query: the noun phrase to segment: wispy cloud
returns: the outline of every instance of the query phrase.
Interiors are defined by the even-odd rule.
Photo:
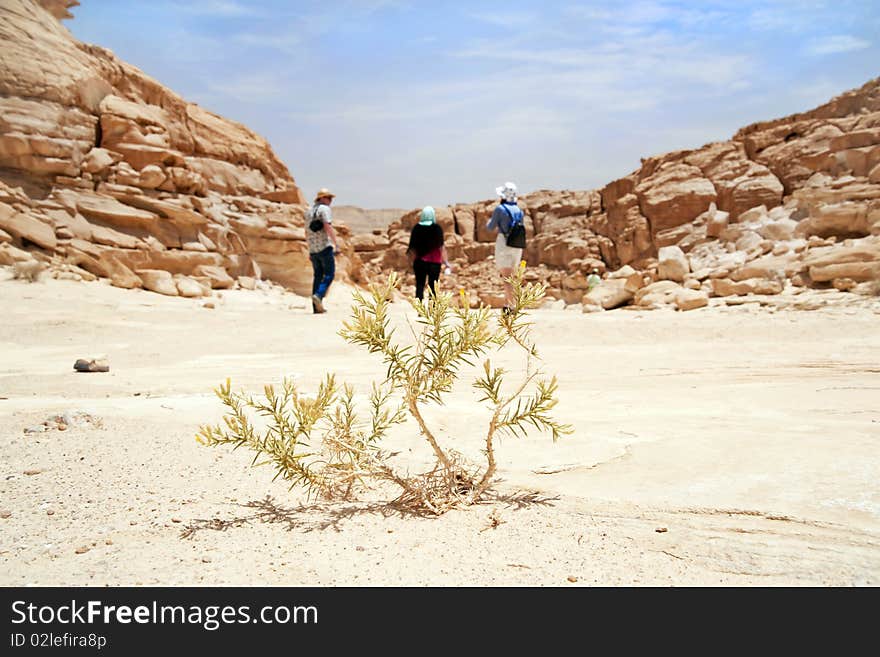
[[[871,46],[871,42],[861,38],[851,35],[832,35],[824,37],[813,39],[808,45],[806,49],[809,54],[816,55],[826,55],[850,52],[867,48]]]
[[[190,14],[209,15],[227,17],[255,16],[262,15],[260,11],[252,6],[233,0],[194,0],[180,5],[180,10]]]
[[[489,12],[483,11],[477,12],[469,11],[465,13],[466,18],[499,27],[510,29],[526,26],[534,22],[536,18],[535,12],[513,11],[503,10]]]
[[[238,75],[228,79],[213,81],[207,85],[208,89],[218,95],[225,96],[242,103],[262,103],[284,97],[288,93],[290,86],[289,81],[281,75],[268,72],[249,75]]]
[[[248,47],[275,50],[288,55],[301,53],[303,46],[303,40],[296,31],[291,30],[283,34],[271,34],[248,32],[236,34],[231,37],[231,41]]]

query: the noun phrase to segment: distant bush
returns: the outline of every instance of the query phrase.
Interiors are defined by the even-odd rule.
[[[522,267],[511,278],[516,302],[509,312],[493,318],[489,308],[470,309],[464,290],[458,300],[448,293],[429,295],[425,303],[410,298],[420,329],[413,345],[403,346],[393,341],[388,316],[388,300],[400,282],[393,274],[385,285],[371,287],[368,295],[356,291],[350,321],[344,322],[340,336],[381,356],[387,372],[384,382],[371,386],[369,420],[362,422],[355,407],[353,386],[337,383],[334,375],[327,374],[313,397],[302,394],[291,380],[284,380],[279,391],[269,384],[260,399],[232,392],[229,380],[214,391],[228,409],[222,426],[202,426],[197,438],[202,444],[246,447],[255,452],[254,464],[272,463],[279,478],[331,499],[348,499],[372,481],[390,483],[400,492],[394,503],[438,514],[456,506],[473,504],[489,489],[497,470],[495,440],[500,433],[525,436],[530,428],[549,431],[554,441],[573,429],[556,421],[550,414],[556,403],[557,378],[543,378],[535,345],[530,341],[526,310],[535,307],[545,295],[544,284],[522,284]],[[440,403],[452,389],[463,365],[473,365],[489,351],[496,351],[509,344],[523,351],[526,362],[525,376],[507,393],[502,391],[506,371],[493,365],[487,356],[482,362],[482,373],[472,383],[492,413],[481,440],[484,444],[485,464],[470,464],[463,456],[443,444],[421,414],[426,404]],[[382,444],[390,428],[413,419],[434,453],[434,465],[428,472],[413,474],[396,470]],[[250,419],[251,412],[266,418],[267,427],[259,432]]]
[[[45,269],[44,263],[36,260],[28,260],[13,263],[13,279],[19,279],[31,282],[37,282],[41,276]]]

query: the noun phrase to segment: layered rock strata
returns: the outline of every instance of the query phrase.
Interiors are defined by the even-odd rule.
[[[265,140],[245,127],[188,102],[106,49],[78,42],[60,22],[78,2],[70,0],[6,0],[0,7],[0,160],[0,265],[37,257],[80,268],[124,287],[142,287],[190,296],[200,289],[223,287],[238,276],[266,277],[304,294],[310,292],[311,278],[303,228],[304,198],[288,170]],[[179,282],[158,284],[156,271],[165,271]],[[350,268],[345,256],[340,264],[340,275],[346,279]]]
[[[671,305],[685,309],[703,306],[702,297],[777,293],[789,286],[810,286],[870,293],[878,284],[880,220],[880,78],[808,112],[743,128],[731,140],[643,159],[639,169],[594,191],[541,191],[521,196],[529,238],[524,256],[529,264],[528,277],[549,284],[549,295],[591,310],[641,303],[644,307]],[[502,305],[501,283],[491,264],[494,236],[484,229],[496,200],[455,205],[438,212],[459,277],[482,303]],[[381,276],[389,268],[406,269],[405,250],[408,232],[419,213],[414,209],[382,233],[355,243],[369,276]],[[634,280],[625,286],[608,272],[635,272],[646,286],[661,280],[664,284],[638,297]],[[586,275],[594,268],[607,276],[601,290],[586,296]]]

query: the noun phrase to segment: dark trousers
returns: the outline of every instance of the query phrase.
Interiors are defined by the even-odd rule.
[[[317,253],[309,254],[313,269],[313,280],[312,293],[322,299],[324,298],[335,276],[335,259],[332,245]]]
[[[439,263],[426,262],[420,259],[416,259],[413,264],[416,284],[416,298],[423,300],[426,277],[431,290],[436,296],[436,283],[439,278],[441,266]]]

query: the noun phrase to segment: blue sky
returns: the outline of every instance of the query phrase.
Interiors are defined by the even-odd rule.
[[[107,47],[192,102],[242,123],[268,139],[308,197],[323,185],[337,192],[337,203],[368,208],[434,206],[492,198],[497,185],[514,180],[522,193],[540,189],[592,189],[638,168],[641,157],[729,138],[742,125],[805,110],[880,75],[880,4],[875,0],[678,1],[598,2],[419,2],[402,0],[294,1],[270,0],[83,0],[66,25],[79,40]]]

